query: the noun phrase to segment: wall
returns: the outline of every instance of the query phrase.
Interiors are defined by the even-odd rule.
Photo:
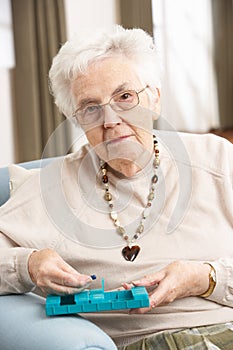
[[[67,34],[69,39],[74,33],[82,35],[86,35],[87,31],[95,31],[96,28],[101,27],[108,28],[112,26],[112,24],[119,22],[119,0],[65,0],[65,6],[67,22]]]
[[[75,35],[89,36],[87,34],[96,30],[96,28],[104,28],[108,29],[114,24],[119,23],[119,0],[99,0],[95,1],[91,0],[66,0],[65,5],[66,14],[67,22],[67,33],[68,39]],[[72,128],[72,150],[74,151],[87,142],[86,138],[81,128],[77,127]]]
[[[87,31],[94,30],[98,27],[110,27],[113,23],[118,23],[119,17],[119,0],[64,0],[67,20],[67,34],[69,39],[75,32],[81,35],[86,35]],[[12,100],[10,72],[10,68],[12,68],[14,59],[5,58],[9,67],[1,66],[1,59],[0,62],[0,142],[0,167],[5,166],[13,162],[15,158],[14,153],[13,117],[12,106]],[[5,28],[11,29],[11,23],[10,0],[0,0],[0,37],[2,31],[5,31]],[[5,51],[11,39],[8,36],[7,43],[0,40],[4,47],[0,47],[1,57]]]

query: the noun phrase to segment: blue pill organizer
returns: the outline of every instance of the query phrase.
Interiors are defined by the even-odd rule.
[[[134,287],[132,289],[128,290],[104,291],[104,279],[102,279],[102,289],[85,290],[77,294],[60,296],[58,295],[48,295],[46,299],[46,315],[49,316],[65,314],[83,313],[98,312],[116,310],[139,308],[148,307],[150,303],[148,294],[146,288],[142,286]]]

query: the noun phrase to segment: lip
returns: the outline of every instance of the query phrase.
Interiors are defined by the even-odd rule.
[[[133,136],[134,135],[129,134],[131,135],[126,135],[118,137],[111,139],[106,142],[107,145],[111,144],[115,144],[123,141]]]

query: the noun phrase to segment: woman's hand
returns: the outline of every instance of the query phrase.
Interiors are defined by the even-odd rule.
[[[64,294],[73,294],[79,292],[83,289],[87,287],[92,280],[90,276],[80,274],[73,268],[62,259],[54,250],[50,249],[44,249],[39,251],[35,251],[30,255],[28,263],[28,269],[30,276],[32,280],[44,293],[49,294],[51,293],[63,295]]]
[[[140,280],[122,284],[125,289],[129,289],[133,286],[143,286],[147,287],[150,299],[150,308],[131,309],[130,313],[146,313],[157,306],[170,303],[177,299],[192,296],[197,296],[202,294],[208,289],[209,283],[209,278],[210,266],[207,264],[192,262],[176,261],[171,263],[161,270],[153,274],[146,276]]]

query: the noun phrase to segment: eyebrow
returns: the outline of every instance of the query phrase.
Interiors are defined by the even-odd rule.
[[[112,96],[120,92],[126,90],[124,89],[128,90],[130,88],[126,87],[129,86],[129,83],[126,82],[122,84],[116,88],[113,92],[111,96]]]
[[[80,100],[79,104],[79,108],[83,108],[82,107],[91,103],[94,104],[100,104],[101,102],[102,101],[98,98],[87,97]],[[122,91],[128,90],[129,88],[129,83],[126,82],[120,85],[112,92],[111,97],[118,93]]]

